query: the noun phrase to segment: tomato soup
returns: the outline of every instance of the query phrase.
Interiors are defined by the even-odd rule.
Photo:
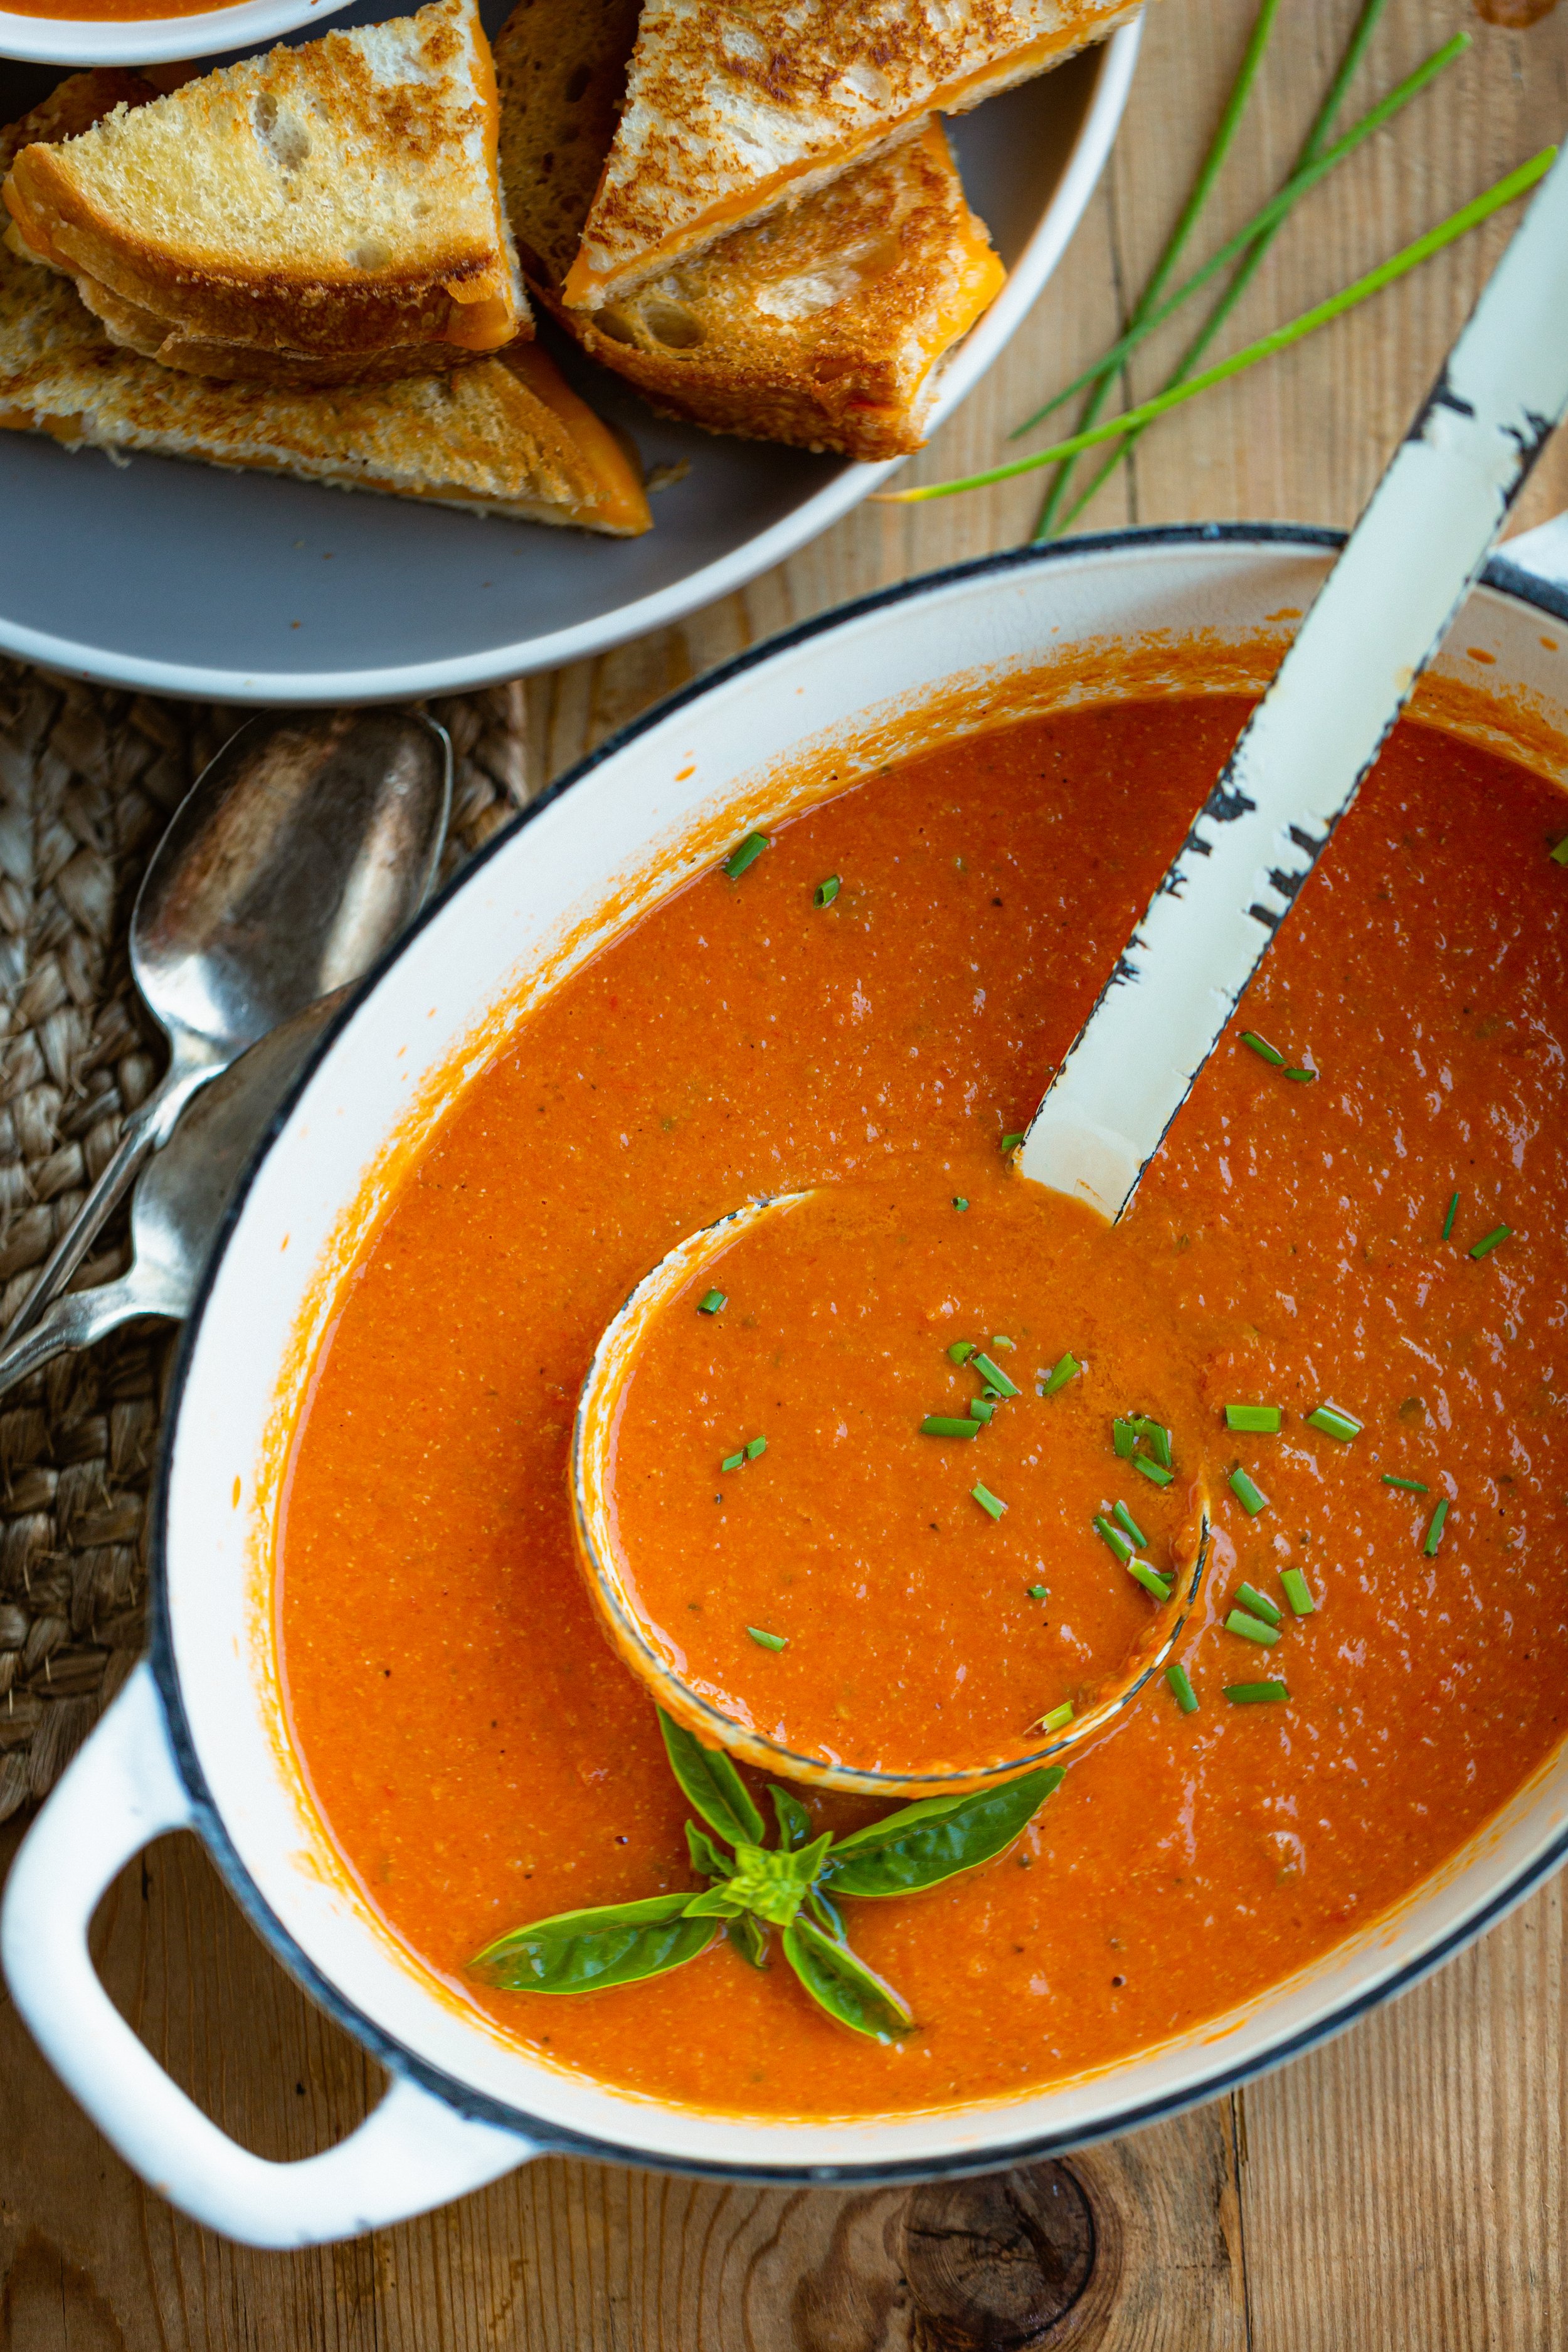
[[[1002,1142],[1026,1124],[1244,721],[1239,700],[1131,702],[1026,719],[913,756],[780,827],[739,878],[711,872],[647,915],[534,1008],[412,1168],[343,1285],[293,1442],[278,1532],[278,1632],[292,1739],[346,1871],[420,1962],[545,2060],[665,2101],[756,2116],[888,2115],[1023,2093],[1205,2025],[1370,1923],[1450,1856],[1549,1756],[1568,1727],[1568,1160],[1563,1152],[1568,875],[1552,858],[1568,805],[1547,780],[1420,722],[1398,728],[1114,1235],[1042,1201],[1037,1235]],[[650,1980],[567,1999],[488,1989],[468,1968],[481,1946],[546,1915],[699,1888],[654,1706],[601,1636],[573,1547],[566,1478],[574,1404],[596,1339],[632,1286],[676,1241],[751,1197],[838,1192],[818,1276],[787,1252],[736,1265],[721,1311],[687,1314],[626,1455],[652,1613],[720,1688],[872,1754],[895,1735],[942,1748],[1052,1714],[1125,1652],[1158,1605],[1095,1523],[1125,1506],[1156,1576],[1172,1564],[1199,1488],[1215,1519],[1215,1555],[1178,1649],[1195,1709],[1156,1679],[1111,1729],[1070,1755],[1062,1782],[1005,1852],[921,1895],[848,1906],[853,1948],[903,1997],[914,2029],[878,2043],[824,2014],[778,1958],[758,1970],[727,1941]],[[847,1830],[882,1809],[802,1789],[814,1829]],[[1279,1616],[1272,1644],[1228,1628],[1244,1583]],[[973,1441],[921,1433],[978,1398],[995,1408]],[[972,1343],[1011,1379],[1011,1397],[948,1351]],[[1231,1428],[1230,1406],[1277,1412],[1279,1428]]]

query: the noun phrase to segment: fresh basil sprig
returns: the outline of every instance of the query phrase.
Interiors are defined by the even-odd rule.
[[[769,1786],[779,1833],[775,1847],[765,1846],[763,1819],[729,1755],[707,1748],[660,1709],[660,1727],[674,1777],[708,1827],[685,1823],[691,1866],[710,1883],[628,1904],[558,1915],[505,1936],[475,1957],[473,1970],[498,1989],[564,1993],[601,1990],[663,1973],[708,1950],[720,1927],[751,1966],[766,1967],[770,1930],[778,1927],[784,1958],[812,2000],[845,2026],[884,2042],[910,2030],[915,2021],[902,1998],[851,1951],[837,1903],[842,1897],[878,1898],[921,1891],[995,1857],[1014,1841],[1064,1777],[1061,1768],[1044,1769],[978,1792],[918,1801],[839,1840],[827,1832],[814,1838],[807,1809],[788,1790]],[[734,1850],[723,1853],[710,1829]]]

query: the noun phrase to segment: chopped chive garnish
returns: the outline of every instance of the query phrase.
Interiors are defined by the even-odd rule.
[[[816,907],[822,908],[831,905],[838,894],[841,887],[841,877],[834,874],[817,886],[814,895]]]
[[[1280,1581],[1287,1599],[1294,1614],[1299,1618],[1315,1613],[1317,1605],[1302,1572],[1299,1569],[1289,1568],[1281,1571]]]
[[[1113,1421],[1113,1447],[1119,1459],[1129,1460],[1133,1457],[1137,1450],[1138,1433],[1133,1424],[1125,1419],[1118,1418]]]
[[[1179,1663],[1173,1662],[1165,1669],[1164,1680],[1174,1696],[1179,1708],[1184,1715],[1198,1711],[1198,1701],[1185,1669]]]
[[[982,1395],[984,1402],[994,1404],[1000,1401],[1000,1393],[993,1387],[987,1386],[983,1389]]]
[[[1121,1564],[1125,1565],[1132,1559],[1133,1547],[1124,1534],[1106,1517],[1098,1514],[1093,1520],[1094,1528],[1110,1548]]]
[[[1245,1470],[1238,1466],[1230,1475],[1228,1483],[1233,1493],[1249,1516],[1256,1517],[1266,1507],[1268,1499]]]
[[[1435,1557],[1438,1550],[1449,1508],[1449,1502],[1445,1498],[1436,1505],[1427,1528],[1422,1549],[1426,1557]]]
[[[1289,1080],[1300,1083],[1308,1083],[1314,1082],[1320,1074],[1314,1069],[1306,1066],[1288,1067],[1285,1074]]]
[[[1568,835],[1565,835],[1550,853],[1552,861],[1568,866]]]
[[[748,1625],[746,1629],[751,1638],[760,1645],[771,1651],[781,1652],[787,1644],[787,1637],[779,1636],[763,1629]]]
[[[1261,1682],[1224,1686],[1224,1696],[1232,1705],[1287,1703],[1289,1696],[1287,1685],[1282,1681]]]
[[[734,1470],[742,1465],[745,1457],[743,1449],[723,1459],[721,1465],[721,1471],[727,1473]]]
[[[1043,1397],[1048,1397],[1057,1393],[1080,1371],[1080,1366],[1069,1351],[1060,1358],[1038,1390],[1038,1393]]]
[[[1501,1223],[1471,1246],[1468,1255],[1472,1259],[1482,1259],[1503,1241],[1511,1236],[1513,1229]]]
[[[973,1497],[994,1521],[998,1520],[1007,1507],[1004,1502],[981,1483],[977,1483],[970,1491]]]
[[[968,1411],[971,1418],[983,1424],[988,1424],[994,1414],[995,1404],[984,1398],[971,1399]]]
[[[1286,1056],[1256,1033],[1244,1031],[1241,1041],[1273,1066],[1282,1067],[1286,1066]]]
[[[1016,1351],[1016,1344],[1010,1337],[1005,1334],[997,1334],[992,1336],[991,1346],[994,1349],[1000,1349],[1005,1351]]]
[[[1040,1729],[1049,1735],[1065,1727],[1073,1718],[1073,1707],[1071,1702],[1065,1702],[1041,1718]]]
[[[1026,1139],[1024,1131],[1015,1131],[1005,1135],[1001,1139],[1000,1150],[1004,1155],[1022,1145]]]
[[[759,1435],[747,1443],[744,1451],[748,1461],[758,1459],[767,1450],[767,1440],[765,1435]]]
[[[972,1368],[990,1386],[996,1389],[1003,1397],[1016,1397],[1020,1392],[1017,1388],[987,1354],[977,1351],[972,1360]]]
[[[752,832],[740,842],[724,863],[722,870],[731,880],[738,879],[770,845],[768,836],[760,832]]]
[[[1441,1238],[1446,1241],[1451,1236],[1460,1201],[1460,1193],[1457,1191],[1451,1195],[1443,1226]]]
[[[946,1351],[952,1363],[963,1366],[975,1352],[975,1343],[963,1340],[952,1342]]]
[[[1145,1456],[1139,1455],[1134,1458],[1132,1467],[1161,1488],[1173,1482],[1174,1473]]]
[[[1226,1630],[1242,1638],[1265,1647],[1274,1646],[1280,1638],[1279,1628],[1238,1608],[1231,1611],[1224,1622]]]
[[[1172,1440],[1169,1429],[1148,1419],[1139,1419],[1133,1424],[1136,1432],[1149,1445],[1153,1457],[1160,1466],[1167,1470],[1173,1468]]]
[[[1424,1494],[1430,1490],[1426,1482],[1392,1474],[1383,1474],[1382,1482],[1396,1488]]]
[[[1275,1405],[1226,1404],[1225,1409],[1226,1428],[1231,1431],[1261,1433],[1279,1433],[1281,1424],[1281,1409]]]
[[[972,1418],[941,1415],[931,1415],[922,1420],[919,1426],[919,1433],[938,1437],[969,1439],[978,1436],[980,1423]]]
[[[717,1289],[710,1289],[699,1303],[699,1312],[710,1316],[719,1312],[727,1305],[727,1295]]]
[[[968,1198],[961,1196],[952,1196],[952,1204],[954,1210],[961,1213],[965,1212],[969,1205]]]
[[[1037,1583],[1028,1588],[1028,1597],[1035,1600],[1042,1600],[1048,1597],[1048,1589],[1045,1585]]]
[[[1349,1443],[1361,1433],[1363,1425],[1360,1421],[1331,1402],[1325,1402],[1306,1417],[1307,1425],[1344,1443]]]
[[[1171,1584],[1155,1570],[1141,1560],[1130,1559],[1125,1563],[1129,1574],[1142,1586],[1161,1602],[1168,1601],[1171,1596]]]
[[[1137,1546],[1142,1546],[1148,1543],[1149,1538],[1141,1530],[1124,1502],[1118,1500],[1113,1507],[1112,1516]]]
[[[1244,1581],[1237,1590],[1236,1602],[1241,1609],[1276,1626],[1281,1622],[1282,1612],[1272,1600],[1249,1583]]]

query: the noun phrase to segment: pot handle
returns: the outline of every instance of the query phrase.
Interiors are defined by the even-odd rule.
[[[56,2072],[124,2159],[179,2208],[226,2236],[254,2245],[284,2249],[343,2239],[425,2211],[490,2182],[541,2151],[529,2139],[468,2117],[409,2078],[398,2074],[366,2120],[335,2147],[303,2160],[279,2163],[258,2157],[227,2137],[172,2081],[108,1998],[90,1959],[87,1933],[100,1895],[125,1864],[158,1835],[198,1822],[173,1750],[161,1696],[148,1664],[142,1662],[62,1779],[16,1855],[0,1915],[0,1961],[17,2008]]]

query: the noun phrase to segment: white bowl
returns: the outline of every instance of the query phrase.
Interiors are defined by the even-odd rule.
[[[122,22],[35,16],[0,7],[0,58],[81,68],[111,66],[135,67],[254,48],[302,26],[315,27],[347,5],[347,0],[238,0],[237,5],[190,14]]]
[[[1051,666],[1059,699],[1104,699],[1125,651],[1168,641],[1234,647],[1223,687],[1271,668],[1283,614],[1308,606],[1332,555],[1332,534],[1279,527],[1213,527],[1127,534],[1004,555],[891,590],[758,648],[635,723],[492,843],[336,1021],[246,1180],[194,1316],[174,1387],[153,1524],[154,1647],[36,1822],[14,1867],[0,1927],[0,1953],[16,2002],[58,2071],[126,2158],[185,2209],[235,2237],[283,2245],[380,2225],[467,2190],[543,2150],[570,2149],[662,2168],[774,2180],[866,2180],[986,2169],[1120,2132],[1205,2097],[1310,2045],[1428,1970],[1512,1904],[1568,1853],[1568,1759],[1559,1754],[1447,1865],[1393,1910],[1235,2013],[1099,2070],[1013,2099],[881,2120],[745,2121],[637,2097],[545,2065],[423,1970],[350,1885],[314,1814],[282,1729],[265,1564],[271,1501],[309,1346],[331,1302],[319,1277],[342,1257],[395,1143],[434,1118],[469,1063],[489,1058],[564,937],[589,950],[596,911],[627,886],[644,903],[693,868],[692,828],[727,811],[731,833],[788,810],[790,761],[824,742],[874,760],[879,725],[962,680],[977,726],[996,674]],[[285,1964],[392,2072],[394,2090],[350,2140],[307,2163],[271,2165],[233,2144],[175,2088],[106,1998],[88,1958],[86,1930],[104,1885],[154,1835],[187,1824],[202,1833],[239,1902]],[[1446,669],[1475,678],[1479,647],[1492,692],[1529,698],[1568,744],[1568,596],[1497,566],[1467,604]]]

